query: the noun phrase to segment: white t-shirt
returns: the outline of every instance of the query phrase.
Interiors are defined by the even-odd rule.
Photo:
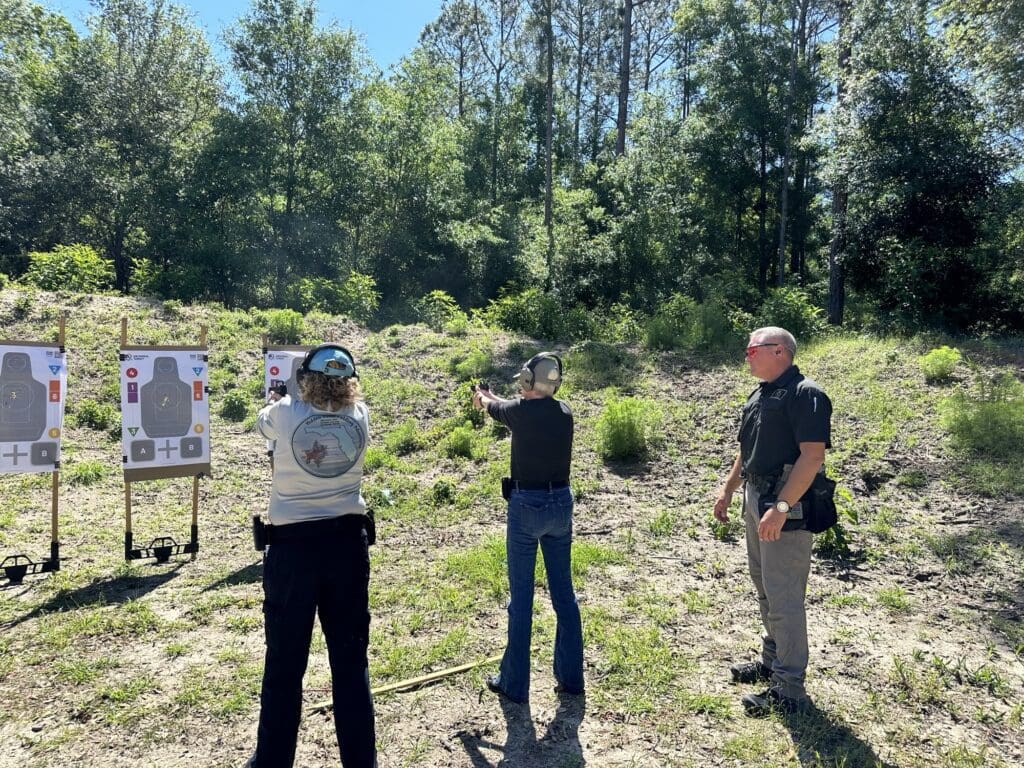
[[[348,514],[364,514],[366,506],[360,492],[363,464],[369,435],[367,406],[361,401],[335,412],[323,411],[304,401],[286,397],[265,407],[258,414],[256,428],[265,439],[276,441],[273,481],[269,509],[269,518],[272,525],[281,525]]]

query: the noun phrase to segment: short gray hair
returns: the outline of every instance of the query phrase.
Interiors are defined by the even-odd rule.
[[[556,384],[545,381],[536,381],[532,388],[533,391],[545,396],[549,397],[554,395],[556,390]]]
[[[781,345],[789,351],[791,357],[795,357],[797,350],[797,343],[795,337],[788,331],[780,327],[769,326],[757,329],[751,333],[751,339],[757,337],[762,343],[776,343]]]

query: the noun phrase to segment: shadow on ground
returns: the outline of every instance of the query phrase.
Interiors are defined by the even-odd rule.
[[[579,728],[585,713],[585,697],[559,694],[557,710],[542,736],[538,739],[529,703],[519,705],[499,696],[506,723],[506,739],[503,745],[485,738],[487,733],[460,731],[457,735],[474,768],[533,768],[537,766],[556,765],[568,768],[583,768],[586,764],[579,738]],[[493,764],[485,752],[499,752],[502,756]]]
[[[783,716],[783,722],[789,731],[802,766],[862,766],[866,768],[897,768],[878,756],[870,745],[857,736],[847,725],[819,708],[812,702],[805,713]]]
[[[167,570],[147,575],[123,575],[98,579],[84,586],[70,590],[62,590],[31,611],[5,625],[11,627],[40,616],[52,613],[108,605],[118,605],[138,599],[161,586],[177,576],[180,568],[185,564],[179,562]]]

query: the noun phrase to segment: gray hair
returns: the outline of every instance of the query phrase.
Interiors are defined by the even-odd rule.
[[[791,357],[795,357],[797,349],[797,343],[795,337],[788,331],[780,327],[774,327],[770,326],[757,329],[751,333],[751,339],[758,338],[761,343],[776,343],[782,345],[789,352]]]
[[[533,391],[545,396],[551,397],[555,394],[556,387],[555,383],[543,381],[536,381],[532,388]]]

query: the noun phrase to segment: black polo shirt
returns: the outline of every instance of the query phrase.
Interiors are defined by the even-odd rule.
[[[743,473],[761,476],[780,476],[784,464],[793,464],[800,455],[799,443],[804,442],[824,443],[830,449],[830,422],[832,406],[827,396],[815,382],[803,376],[796,366],[791,366],[773,381],[761,383],[748,399],[743,409],[739,435]]]
[[[511,451],[511,478],[525,484],[538,484],[568,481],[570,469],[573,438],[573,418],[570,408],[563,402],[550,397],[534,399],[517,398],[509,401],[486,403],[487,411],[493,418],[507,426],[512,432]]]

